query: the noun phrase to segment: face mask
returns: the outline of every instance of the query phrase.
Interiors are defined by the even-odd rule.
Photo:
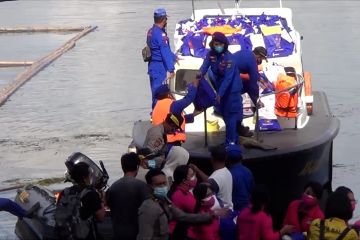
[[[214,46],[215,52],[219,53],[219,54],[223,52],[224,48],[224,46]]]
[[[165,198],[167,196],[168,190],[167,186],[163,186],[165,187],[155,187],[154,190],[154,195],[157,197],[161,198]]]
[[[215,200],[214,196],[211,196],[202,200],[203,203],[202,204],[203,206],[210,209],[213,205],[214,207],[215,201]]]
[[[302,199],[303,203],[307,206],[313,206],[317,204],[317,200],[316,198],[312,196],[307,194],[303,194]]]
[[[197,184],[197,179],[195,175],[189,180],[187,180],[187,183],[190,189],[193,189]]]
[[[356,207],[356,203],[353,201],[351,202],[352,210],[354,211]]]

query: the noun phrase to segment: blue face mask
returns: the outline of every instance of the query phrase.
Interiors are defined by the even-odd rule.
[[[168,191],[168,187],[166,186],[162,187],[155,187],[154,190],[154,195],[157,197],[161,198],[165,198],[167,195]]]
[[[214,46],[215,52],[219,53],[219,54],[223,52],[224,48],[224,46]]]

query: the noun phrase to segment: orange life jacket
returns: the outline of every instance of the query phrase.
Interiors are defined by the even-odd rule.
[[[166,117],[170,111],[170,107],[172,103],[175,100],[168,98],[164,98],[166,99],[158,100],[153,110],[152,115],[152,124],[155,125],[163,123]],[[186,138],[185,131],[185,122],[184,120],[181,126],[182,132],[177,132],[174,134],[168,134],[167,137],[167,142],[171,143],[174,142],[178,141],[185,142]],[[184,117],[184,115],[182,112],[182,116]]]
[[[298,89],[291,89],[288,91],[283,92],[275,95],[275,114],[278,116],[291,118],[295,118],[297,114],[298,95],[297,90]],[[296,81],[294,77],[288,76],[283,74],[279,74],[277,80],[275,84],[275,91],[283,90],[295,85]]]
[[[225,35],[230,35],[241,32],[242,28],[240,27],[233,27],[229,25],[224,25],[222,26],[217,26],[207,27],[203,27],[202,29],[205,34],[213,35],[216,32],[220,32],[224,34]]]

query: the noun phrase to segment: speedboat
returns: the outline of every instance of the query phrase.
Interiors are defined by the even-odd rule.
[[[258,46],[264,46],[267,50],[267,62],[262,64],[263,74],[274,87],[280,73],[291,76],[295,79],[295,83],[286,89],[266,91],[259,83],[260,99],[264,104],[266,108],[253,110],[248,96],[243,95],[244,115],[243,123],[255,132],[253,138],[240,137],[240,141],[243,152],[243,164],[251,170],[257,183],[267,184],[271,192],[271,198],[270,211],[274,218],[275,227],[280,225],[289,202],[300,197],[306,184],[310,181],[316,181],[322,184],[327,192],[331,192],[333,153],[333,141],[339,130],[340,122],[331,112],[326,95],[323,91],[311,91],[311,74],[305,71],[302,60],[301,35],[295,28],[292,21],[292,9],[285,8],[240,8],[237,0],[235,7],[228,9],[204,9],[194,10],[191,18],[177,22],[174,37],[174,44],[176,52],[181,56],[176,66],[176,78],[170,79],[169,84],[171,90],[176,99],[182,98],[186,92],[186,85],[195,79],[204,57],[209,50],[209,43],[211,39],[210,31],[225,31],[230,43],[229,52],[235,52],[245,48],[251,50]],[[208,147],[218,145],[224,142],[225,136],[225,124],[221,117],[217,115],[212,107],[195,117],[194,123],[186,124],[187,141],[182,146],[190,152],[190,162],[196,164],[208,174],[212,172]],[[283,93],[296,97],[295,115],[289,116],[276,113],[276,100]],[[145,137],[144,134],[151,125],[150,121],[139,121],[134,123],[133,136],[133,145],[141,147]],[[193,103],[185,109],[185,113],[192,113],[195,109]],[[266,123],[276,122],[278,126],[274,128],[267,128]]]

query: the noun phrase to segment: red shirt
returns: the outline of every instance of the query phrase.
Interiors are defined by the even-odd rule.
[[[324,219],[324,215],[318,204],[308,209],[306,209],[306,213],[301,222],[301,225],[299,222],[298,216],[298,212],[299,206],[302,201],[303,200],[293,200],[289,205],[284,221],[283,225],[293,225],[294,227],[294,231],[297,232],[307,232],[309,229],[310,225],[313,220],[318,218],[323,219]]]
[[[193,195],[190,191],[186,191],[180,187],[177,187],[171,198],[172,203],[173,205],[187,213],[193,213],[195,208],[196,200]],[[169,234],[173,233],[174,230],[177,222],[172,220],[169,224]],[[194,238],[194,234],[191,227],[189,227],[188,230],[188,237],[190,237]]]
[[[193,226],[192,229],[193,230],[195,235],[195,239],[200,240],[220,240],[220,221],[217,217],[216,219],[214,218],[210,224],[206,224],[198,225]],[[202,207],[201,206],[199,213],[206,213],[210,211],[212,210],[205,209]]]
[[[254,214],[251,211],[249,206],[241,211],[239,215],[237,220],[238,240],[280,240],[280,232],[274,232],[273,229],[272,219],[270,215],[269,215],[262,210]]]

